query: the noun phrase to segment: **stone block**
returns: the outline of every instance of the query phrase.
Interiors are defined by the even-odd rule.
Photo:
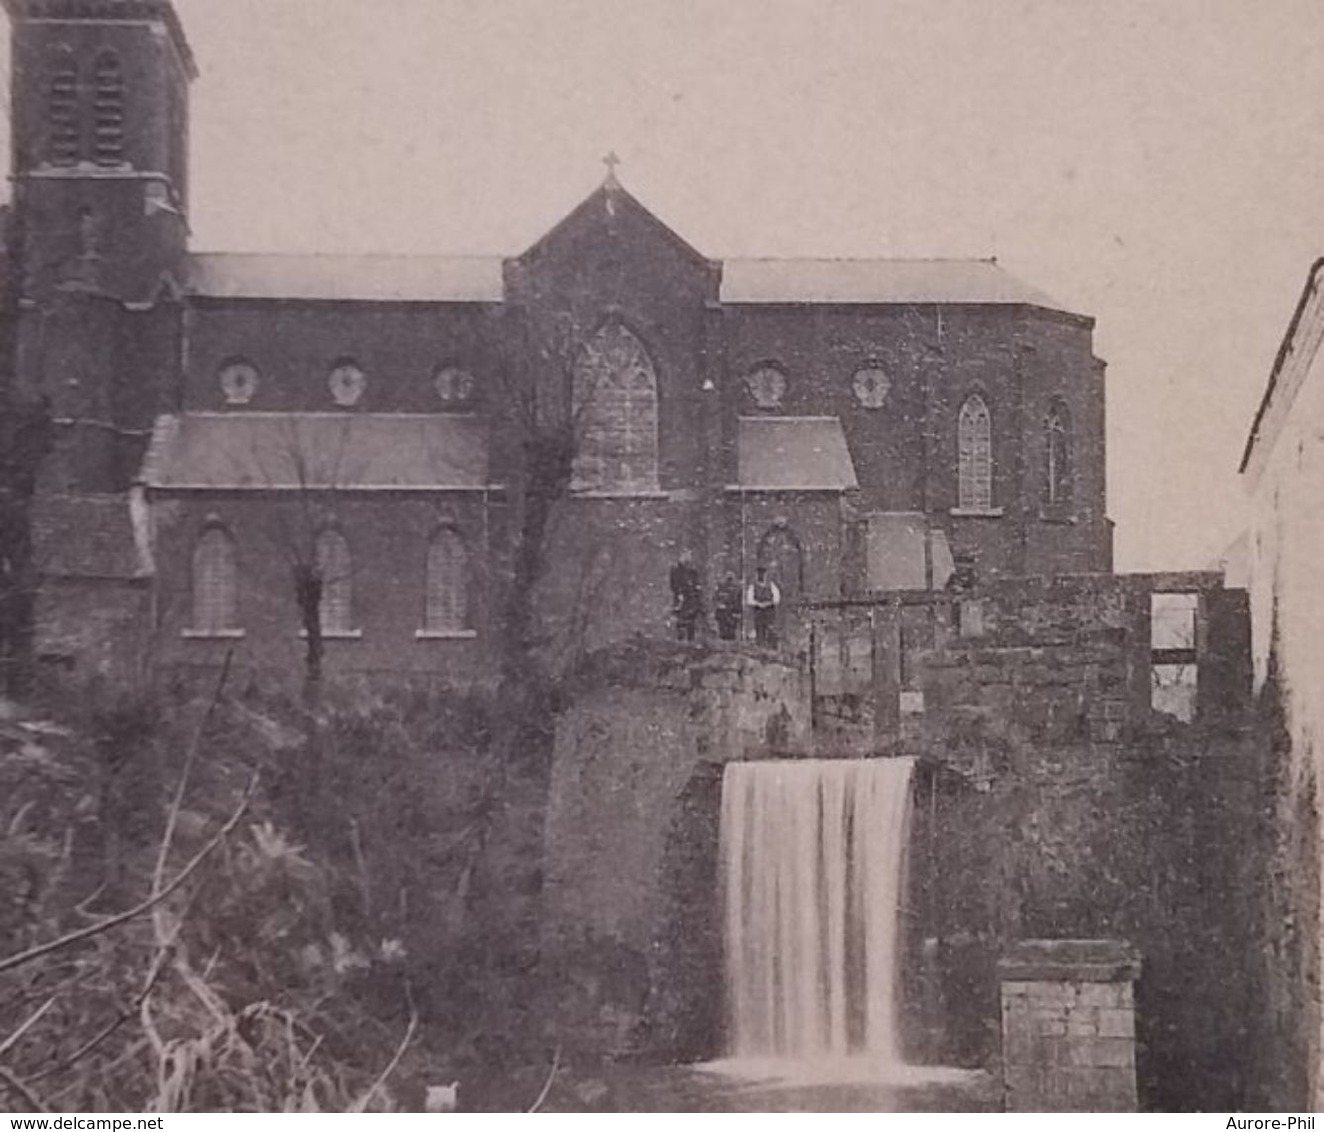
[[[1092,721],[1089,728],[1091,742],[1113,744],[1121,740],[1122,726],[1118,722],[1098,721]]]
[[[718,669],[702,673],[701,684],[705,690],[727,690],[734,691],[740,688],[741,681],[739,673],[735,671]]]
[[[1099,1035],[1099,1022],[1097,1012],[1091,1008],[1072,1011],[1067,1018],[1067,1032],[1069,1037],[1094,1037]]]
[[[1049,1071],[1039,1068],[1026,1065],[1004,1065],[1004,1105],[1007,1111],[1037,1111],[1033,1106],[1037,1103],[1042,1103],[1041,1099],[1050,1092],[1051,1075]]]
[[[1049,1006],[1055,1006],[1064,1007],[1076,1001],[1076,989],[1071,983],[1063,981],[1032,983],[1028,997],[1036,1007]]]
[[[1133,1038],[1135,1033],[1135,1022],[1133,1009],[1127,1008],[1104,1008],[1099,1011],[1098,1033],[1100,1037],[1117,1038]]]
[[[1094,1037],[1072,1039],[1068,1053],[1068,1061],[1072,1066],[1099,1068],[1125,1068],[1134,1065],[1134,1043],[1127,1038],[1115,1037],[1108,1038]]]
[[[1080,984],[1077,990],[1077,1001],[1080,1006],[1115,1007],[1130,999],[1130,986],[1126,983],[1111,983],[1089,982]]]
[[[1134,1111],[1135,1101],[1133,1086],[1124,1077],[1113,1070],[1101,1069],[1075,1069],[1065,1076],[1065,1108],[1071,1111],[1089,1112]]]
[[[1004,1066],[1011,1067],[1035,1065],[1034,1052],[1034,1042],[1028,1029],[1009,1029],[1004,1026],[1002,1041],[1002,1055]]]

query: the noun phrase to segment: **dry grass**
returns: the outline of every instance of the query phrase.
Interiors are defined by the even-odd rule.
[[[104,752],[77,732],[11,714],[0,727],[0,1102],[7,1109],[51,1111],[389,1112],[399,1107],[389,1081],[416,1034],[418,1019],[411,1002],[403,1035],[362,1014],[346,987],[375,963],[382,984],[397,986],[403,1008],[407,986],[390,953],[360,944],[337,930],[330,917],[326,878],[311,857],[263,813],[255,776],[222,775],[194,781],[219,695],[202,711],[169,799],[161,796],[158,760],[142,775],[147,795],[125,810],[157,809],[156,837],[110,839]],[[99,866],[105,875],[90,893],[87,875]]]

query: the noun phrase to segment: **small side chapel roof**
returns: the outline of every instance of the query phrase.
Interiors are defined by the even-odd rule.
[[[481,490],[489,487],[487,427],[476,417],[458,414],[196,413],[158,418],[141,478],[148,487],[171,490]]]
[[[738,489],[750,491],[842,491],[858,488],[858,481],[840,421],[837,417],[745,417],[738,421]]]

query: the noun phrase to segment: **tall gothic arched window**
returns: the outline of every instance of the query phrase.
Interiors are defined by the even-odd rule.
[[[94,72],[93,111],[92,115],[94,134],[93,140],[94,158],[98,164],[107,165],[119,164],[124,156],[125,91],[123,73],[118,55],[112,51],[102,51],[96,58]]]
[[[352,563],[348,543],[339,531],[328,529],[321,532],[317,539],[315,555],[322,586],[320,605],[320,622],[322,632],[329,635],[350,633],[352,629]]]
[[[236,555],[234,541],[226,529],[218,525],[211,525],[204,530],[195,547],[192,569],[193,629],[201,633],[216,633],[231,632],[238,628],[236,569]]]
[[[439,634],[463,632],[469,630],[469,574],[468,551],[458,532],[450,527],[442,527],[433,536],[428,547],[426,564],[424,628],[426,632]]]
[[[53,46],[47,56],[46,159],[56,165],[73,165],[79,160],[81,146],[81,128],[79,108],[79,82],[78,67],[73,53],[67,46]]]
[[[1051,406],[1045,419],[1045,495],[1047,504],[1051,506],[1065,506],[1070,502],[1072,487],[1072,461],[1071,422],[1069,412],[1064,404],[1057,402]]]
[[[572,482],[574,490],[630,493],[656,490],[658,486],[658,389],[655,369],[640,340],[618,321],[606,324],[584,345],[574,367],[573,396],[577,443]]]
[[[971,394],[961,406],[958,421],[958,507],[965,510],[990,510],[993,504],[992,481],[993,464],[990,412],[984,400],[979,394]]]

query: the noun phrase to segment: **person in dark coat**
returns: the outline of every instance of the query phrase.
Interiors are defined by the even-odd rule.
[[[670,585],[672,596],[672,610],[677,640],[693,641],[703,608],[702,590],[699,574],[693,563],[693,556],[686,550],[670,571]]]
[[[763,565],[756,568],[756,580],[747,588],[746,603],[752,608],[756,643],[764,647],[776,647],[777,641],[776,625],[778,610],[781,600],[780,590],[776,583],[767,577],[767,569]]]
[[[728,572],[718,587],[714,596],[714,612],[719,636],[722,640],[731,641],[738,639],[743,607],[741,588],[734,574]]]

